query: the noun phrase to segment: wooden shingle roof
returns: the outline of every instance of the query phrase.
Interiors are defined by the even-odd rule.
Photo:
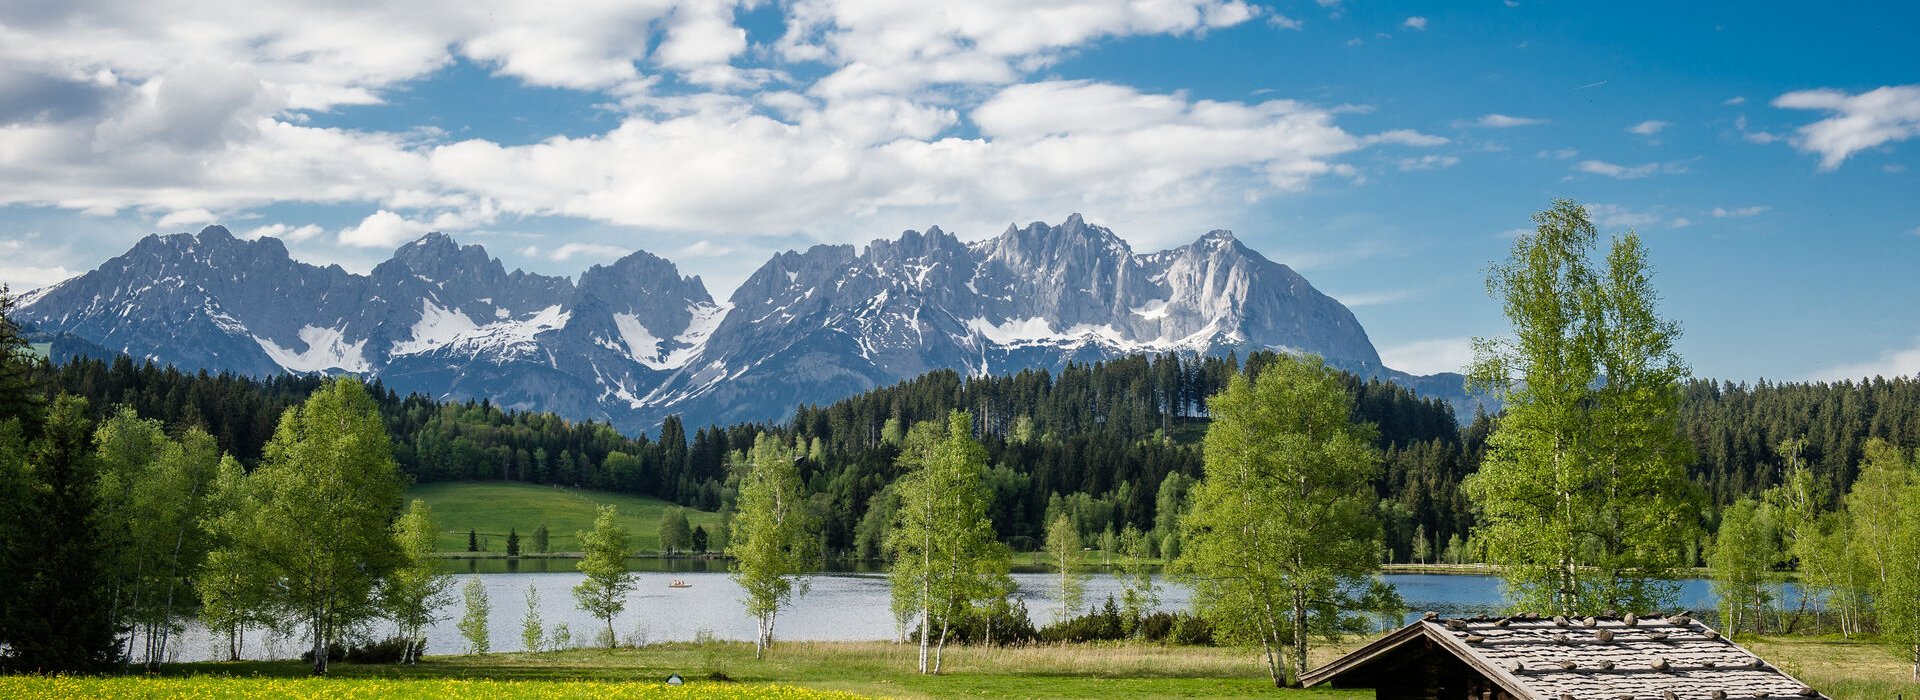
[[[1319,685],[1392,654],[1404,645],[1425,640],[1445,649],[1514,697],[1542,700],[1745,700],[1751,698],[1826,698],[1818,692],[1689,616],[1566,619],[1528,615],[1500,618],[1441,619],[1429,612],[1426,617],[1302,677],[1303,686]]]

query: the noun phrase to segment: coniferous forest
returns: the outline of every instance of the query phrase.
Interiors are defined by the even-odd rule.
[[[788,423],[693,427],[670,418],[651,435],[624,436],[602,422],[568,420],[546,413],[505,410],[486,401],[441,401],[370,386],[392,436],[401,470],[416,481],[509,480],[650,495],[705,510],[729,510],[738,484],[728,482],[729,460],[747,451],[761,433],[806,446],[800,461],[803,488],[822,524],[823,551],[844,556],[876,556],[890,499],[888,489],[907,428],[957,409],[970,411],[989,458],[992,518],[1001,537],[1020,550],[1037,546],[1052,515],[1067,512],[1090,540],[1131,525],[1149,533],[1156,550],[1170,543],[1171,516],[1200,472],[1206,401],[1244,364],[1254,375],[1273,356],[1256,353],[1248,358],[1146,356],[998,377],[967,377],[944,370],[825,405],[800,407]],[[1687,474],[1708,496],[1713,530],[1720,508],[1778,484],[1789,459],[1778,451],[1790,439],[1826,494],[1847,492],[1871,438],[1899,445],[1920,444],[1920,380],[1897,378],[1862,382],[1737,384],[1695,378],[1685,384],[1680,421],[1694,450]],[[1375,424],[1385,466],[1378,481],[1388,560],[1399,562],[1470,561],[1470,505],[1459,484],[1477,465],[1494,419],[1481,414],[1460,421],[1445,402],[1423,399],[1395,385],[1346,376],[1357,420]],[[53,368],[47,389],[83,397],[102,414],[123,405],[174,428],[201,426],[246,467],[256,465],[280,415],[324,384],[320,377],[282,376],[263,379],[182,371],[120,359],[76,358]]]

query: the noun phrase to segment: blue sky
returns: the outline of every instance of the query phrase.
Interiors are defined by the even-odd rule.
[[[1686,328],[1682,349],[1699,375],[1740,380],[1920,373],[1920,115],[1920,48],[1910,38],[1920,11],[1902,4],[1642,3],[1071,0],[950,4],[852,0],[612,2],[546,12],[530,3],[425,0],[393,9],[255,0],[100,2],[0,9],[0,281],[30,289],[91,268],[143,235],[223,223],[241,234],[283,236],[298,258],[366,270],[420,232],[441,229],[526,269],[570,275],[639,247],[674,260],[722,297],[771,253],[818,243],[861,242],[935,224],[970,239],[1079,211],[1145,250],[1177,245],[1222,227],[1351,306],[1392,365],[1423,373],[1458,367],[1468,338],[1504,328],[1482,278],[1532,212],[1563,196],[1589,203],[1604,232],[1639,231],[1651,249],[1667,313]]]

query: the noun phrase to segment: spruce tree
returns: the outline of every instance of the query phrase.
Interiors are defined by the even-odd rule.
[[[61,395],[49,409],[41,435],[28,450],[26,470],[34,492],[25,512],[14,567],[9,575],[20,577],[16,600],[0,636],[9,649],[8,665],[14,670],[36,673],[85,673],[109,669],[118,657],[119,646],[112,620],[106,555],[96,527],[98,464],[93,448],[93,426],[85,399]]]

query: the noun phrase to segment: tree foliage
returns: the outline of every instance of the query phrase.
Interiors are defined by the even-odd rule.
[[[740,478],[738,508],[730,525],[732,533],[727,553],[735,559],[730,566],[733,579],[747,595],[742,601],[748,615],[757,621],[756,659],[763,655],[772,642],[778,611],[790,603],[793,595],[806,593],[807,575],[817,567],[819,538],[816,523],[804,500],[795,451],[769,435],[762,435],[741,465],[745,472]]]
[[[1683,469],[1690,454],[1679,430],[1678,409],[1686,367],[1672,347],[1678,326],[1657,316],[1643,248],[1633,234],[1616,239],[1601,271],[1588,262],[1597,235],[1584,207],[1562,199],[1535,216],[1536,231],[1518,236],[1508,260],[1493,267],[1487,288],[1501,300],[1513,330],[1510,338],[1477,340],[1470,382],[1497,391],[1506,408],[1486,441],[1486,456],[1465,485],[1480,522],[1476,533],[1505,576],[1518,605],[1566,613],[1660,609],[1673,601],[1678,589],[1670,581],[1698,527],[1697,499]]]
[[[1352,422],[1352,400],[1333,371],[1316,358],[1285,359],[1270,364],[1255,379],[1239,374],[1208,404],[1214,419],[1205,437],[1206,469],[1181,520],[1183,541],[1176,569],[1192,586],[1194,608],[1228,638],[1258,645],[1276,686],[1306,671],[1309,633],[1338,634],[1341,610],[1352,606],[1351,596],[1366,589],[1378,567],[1379,524],[1374,493],[1367,488],[1379,470],[1380,453],[1373,447],[1373,427]]]
[[[577,533],[583,555],[576,566],[586,577],[572,590],[579,607],[605,623],[604,640],[609,649],[618,645],[614,630],[614,620],[625,608],[626,598],[633,586],[634,575],[626,567],[626,560],[633,555],[629,532],[620,523],[616,505],[603,505],[599,509],[593,530]]]
[[[923,673],[939,673],[946,639],[954,623],[976,605],[1003,595],[1007,589],[1009,552],[997,541],[988,512],[988,493],[980,477],[987,467],[985,450],[973,436],[973,417],[965,411],[953,411],[944,422],[917,423],[908,433],[899,462],[906,473],[896,482],[900,503],[884,544],[892,560],[891,579],[895,614],[911,611],[919,618],[919,670]]]

